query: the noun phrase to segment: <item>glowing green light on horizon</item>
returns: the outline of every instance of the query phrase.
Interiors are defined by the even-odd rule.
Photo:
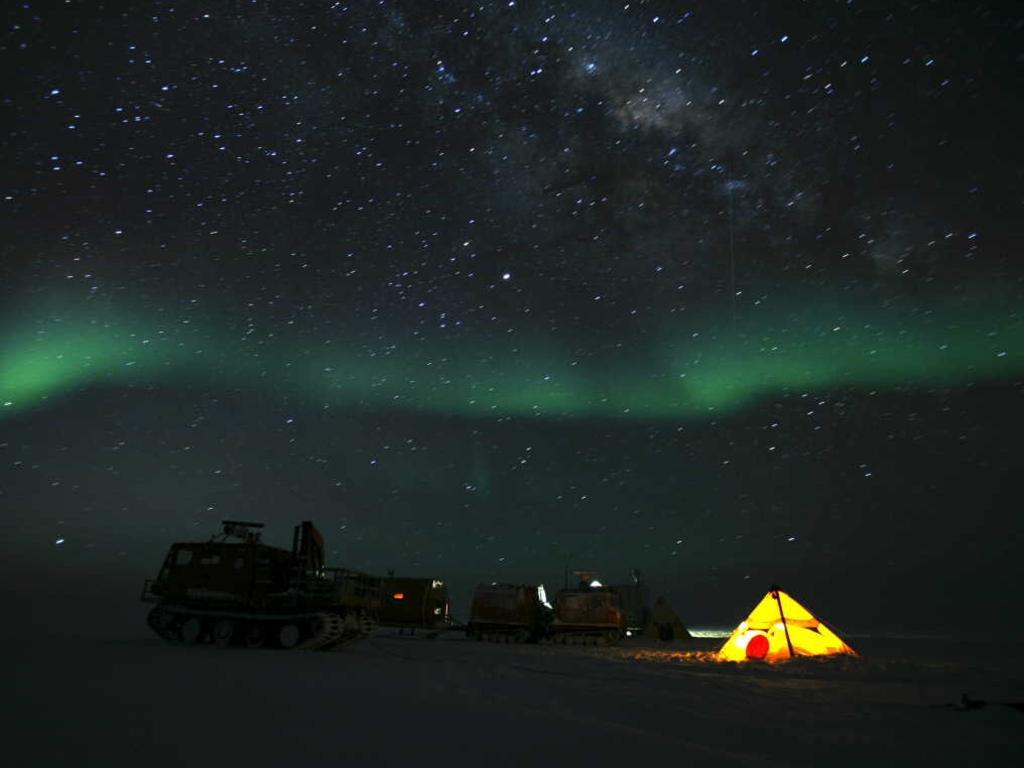
[[[411,343],[380,354],[353,338],[307,341],[279,336],[256,340],[237,337],[213,321],[170,321],[141,312],[96,312],[83,305],[57,314],[40,310],[27,313],[0,344],[0,416],[43,405],[52,397],[92,386],[184,385],[242,391],[271,391],[330,406],[410,410],[484,417],[516,415],[648,419],[693,419],[738,409],[757,399],[792,392],[823,392],[840,388],[874,389],[944,387],[1024,375],[1024,325],[1013,311],[999,310],[995,302],[962,303],[938,311],[849,310],[842,325],[830,324],[836,308],[774,314],[715,336],[713,327],[677,329],[639,339],[626,351],[579,357],[544,339],[503,342],[468,339]]]

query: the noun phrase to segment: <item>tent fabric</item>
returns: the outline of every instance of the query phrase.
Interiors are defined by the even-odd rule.
[[[785,660],[797,656],[809,656],[838,654],[857,655],[855,651],[842,640],[807,609],[785,592],[772,588],[756,606],[745,621],[741,622],[722,646],[717,655],[720,660],[741,661],[752,659],[771,661]],[[766,638],[767,644],[762,640],[753,638]]]
[[[688,630],[672,607],[663,596],[659,596],[655,602],[647,624],[643,631],[643,637],[666,641],[690,639],[691,635]]]

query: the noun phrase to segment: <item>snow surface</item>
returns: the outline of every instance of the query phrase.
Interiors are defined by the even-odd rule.
[[[700,662],[699,651],[716,648],[720,639],[698,639],[687,644],[629,643],[613,649],[479,644],[452,633],[433,640],[385,632],[332,653],[261,651],[169,646],[148,634],[140,622],[122,633],[50,632],[41,636],[24,625],[0,631],[6,661],[5,766],[401,766],[418,765],[549,766],[623,765],[654,760],[656,765],[1024,765],[1024,713],[995,701],[1024,701],[1024,688],[1014,645],[944,642],[931,638],[858,640],[863,659],[803,660],[777,665]],[[990,704],[968,712],[955,708],[963,692]]]

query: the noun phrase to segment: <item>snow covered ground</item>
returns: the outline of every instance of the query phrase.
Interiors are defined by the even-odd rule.
[[[617,648],[483,645],[453,634],[433,640],[382,634],[331,653],[230,650],[168,646],[148,635],[140,622],[119,634],[49,633],[36,639],[25,625],[0,631],[5,657],[5,766],[379,766],[440,765],[496,766],[673,765],[1024,765],[1024,713],[996,701],[1024,701],[1024,678],[1012,644],[940,642],[934,639],[851,639],[863,659],[803,660],[775,666],[715,664],[693,660],[681,652],[716,648],[719,639],[698,639],[687,645],[629,643]],[[954,707],[963,692],[990,704],[964,712]]]

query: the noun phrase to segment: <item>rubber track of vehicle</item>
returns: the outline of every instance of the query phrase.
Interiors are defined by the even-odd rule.
[[[330,635],[313,645],[309,645],[310,642],[315,642],[317,638],[312,638],[306,644],[302,644],[298,647],[324,651],[333,650],[370,635],[374,632],[377,626],[375,622],[363,615],[358,618],[355,626],[350,622],[346,622],[339,614],[321,614],[321,616],[330,616],[332,625]]]
[[[333,646],[342,640],[344,627],[342,616],[335,613],[321,612],[316,615],[316,631],[306,640],[296,645],[294,650],[320,650]]]

